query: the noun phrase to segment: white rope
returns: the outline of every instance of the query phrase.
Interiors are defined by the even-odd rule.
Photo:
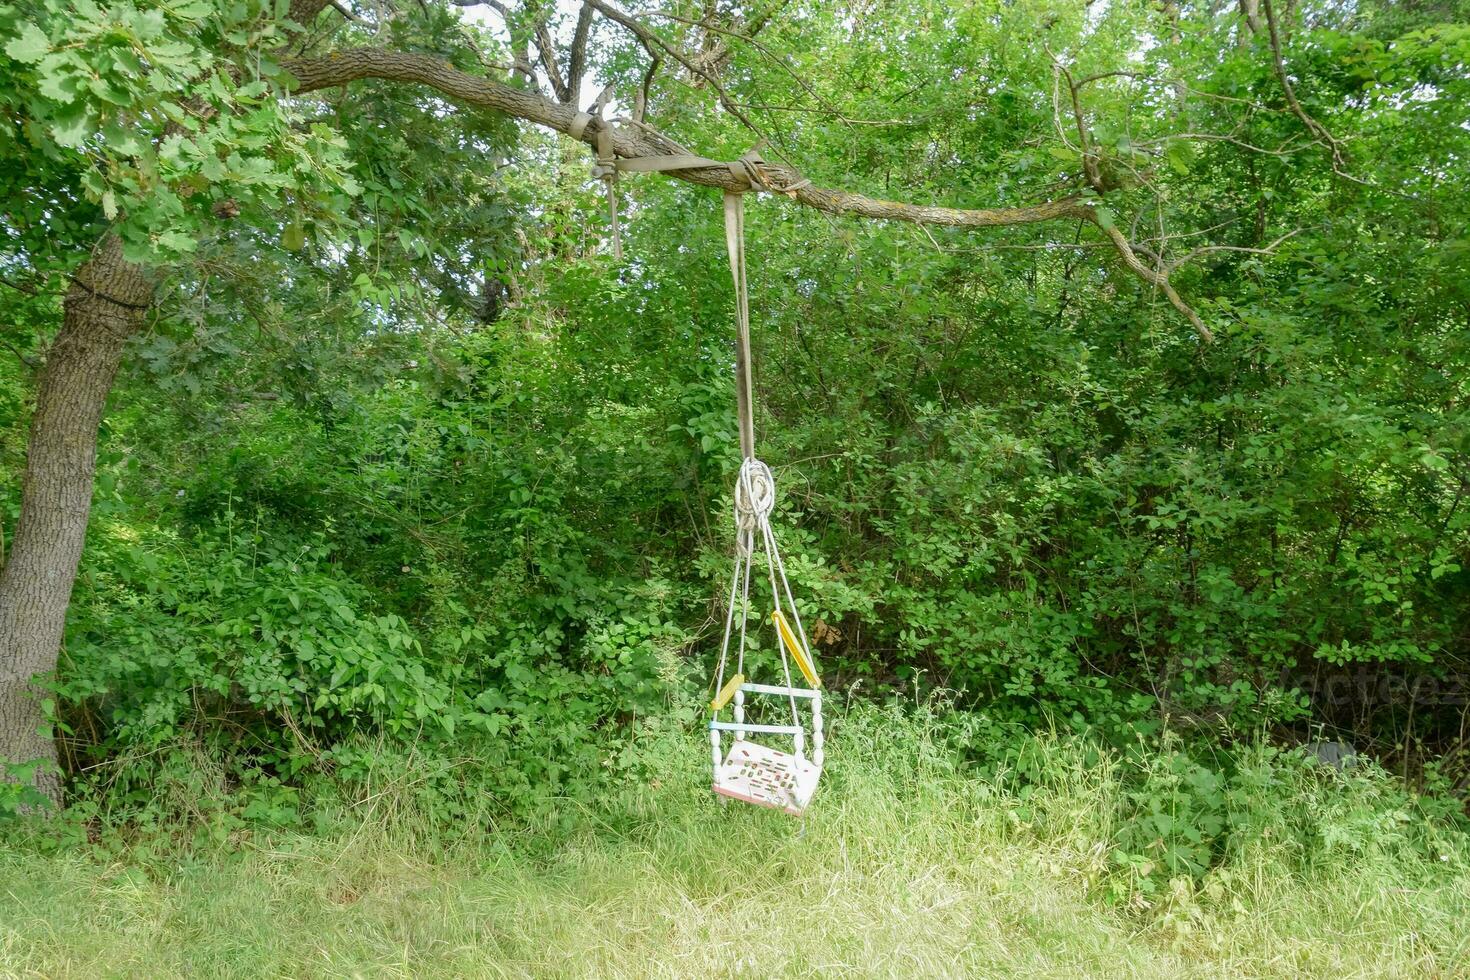
[[[745,554],[749,554],[753,532],[768,521],[774,506],[775,492],[774,478],[768,467],[758,459],[746,458],[742,464],[735,488],[734,499],[735,518],[738,536]]]
[[[717,669],[717,691],[723,684],[733,624],[737,591],[740,582],[741,562],[737,559],[732,575],[728,608],[720,657]],[[742,632],[744,624],[742,620]],[[737,673],[741,672],[737,667]]]
[[[730,656],[730,642],[736,638],[735,622],[738,614],[739,624],[736,657],[736,673],[743,674],[750,609],[750,578],[757,539],[764,550],[773,611],[789,609],[804,648],[809,649],[770,523],[775,501],[775,481],[769,467],[759,459],[747,458],[742,464],[734,492],[734,518],[737,540],[737,554],[723,639],[717,670],[715,691],[723,687]],[[797,699],[791,692],[794,688],[788,653],[778,631],[776,641],[793,724],[799,726]],[[797,757],[805,756],[804,738],[797,734],[795,745]],[[737,696],[736,705],[737,721],[743,721],[743,697]]]

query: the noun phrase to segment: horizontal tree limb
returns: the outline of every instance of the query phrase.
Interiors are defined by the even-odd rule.
[[[371,78],[427,86],[461,104],[491,109],[568,135],[579,110],[536,93],[465,72],[434,56],[375,47],[354,47],[319,56],[288,59],[282,65],[295,81],[292,94],[304,94]],[[1070,197],[1019,207],[967,209],[896,202],[808,184],[798,171],[783,164],[765,163],[760,170],[774,188],[792,188],[784,193],[798,203],[834,215],[963,228],[1001,227],[1065,219],[1086,221],[1101,227],[1129,269],[1143,281],[1161,290],[1206,342],[1212,339],[1208,329],[1168,283],[1167,276],[1143,264],[1122,235],[1101,225],[1090,202],[1080,197]],[[684,154],[689,151],[647,125],[614,127],[613,144],[617,157],[630,158]],[[721,166],[668,171],[668,175],[700,186],[733,191],[748,190],[746,179]],[[586,126],[579,139],[595,148],[599,132],[610,123],[598,118]]]

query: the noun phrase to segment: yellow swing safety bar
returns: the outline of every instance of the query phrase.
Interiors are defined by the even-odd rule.
[[[710,710],[715,714],[728,704],[745,681],[745,674],[736,672],[720,690],[710,704]]]
[[[772,612],[772,620],[775,624],[781,640],[797,663],[800,670],[812,688],[820,688],[821,682],[810,658],[799,642],[782,612],[778,609]]]

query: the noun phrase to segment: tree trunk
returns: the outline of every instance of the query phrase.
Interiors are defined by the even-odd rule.
[[[125,341],[140,328],[153,290],[152,278],[143,267],[124,260],[119,239],[109,234],[77,272],[65,298],[63,324],[50,348],[41,374],[29,438],[21,510],[0,580],[0,760],[23,763],[40,759],[44,764],[35,777],[36,788],[59,803],[61,786],[55,742],[47,728],[35,679],[55,670],[65,617],[85,538],[93,490],[97,433],[104,405],[121,360]]]

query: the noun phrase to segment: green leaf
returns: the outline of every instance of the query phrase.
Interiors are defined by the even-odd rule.
[[[1193,155],[1193,148],[1189,143],[1182,141],[1171,141],[1165,151],[1166,161],[1172,170],[1181,175],[1188,175]]]
[[[38,89],[43,96],[62,103],[70,103],[83,88],[85,78],[78,74],[71,58],[61,54],[51,54],[43,58],[39,68]]]
[[[1420,462],[1429,469],[1436,471],[1442,471],[1448,469],[1449,465],[1448,461],[1442,456],[1432,450],[1427,450],[1420,456]]]
[[[70,147],[78,147],[91,135],[95,132],[95,123],[88,111],[81,109],[55,119],[50,128],[51,137],[60,145]]]
[[[6,44],[5,49],[6,54],[16,61],[28,64],[38,63],[51,49],[51,42],[44,32],[35,24],[29,22],[22,25],[19,35]]]
[[[167,250],[180,253],[192,253],[197,247],[197,241],[191,236],[180,231],[170,229],[159,234],[157,240],[159,246]]]

